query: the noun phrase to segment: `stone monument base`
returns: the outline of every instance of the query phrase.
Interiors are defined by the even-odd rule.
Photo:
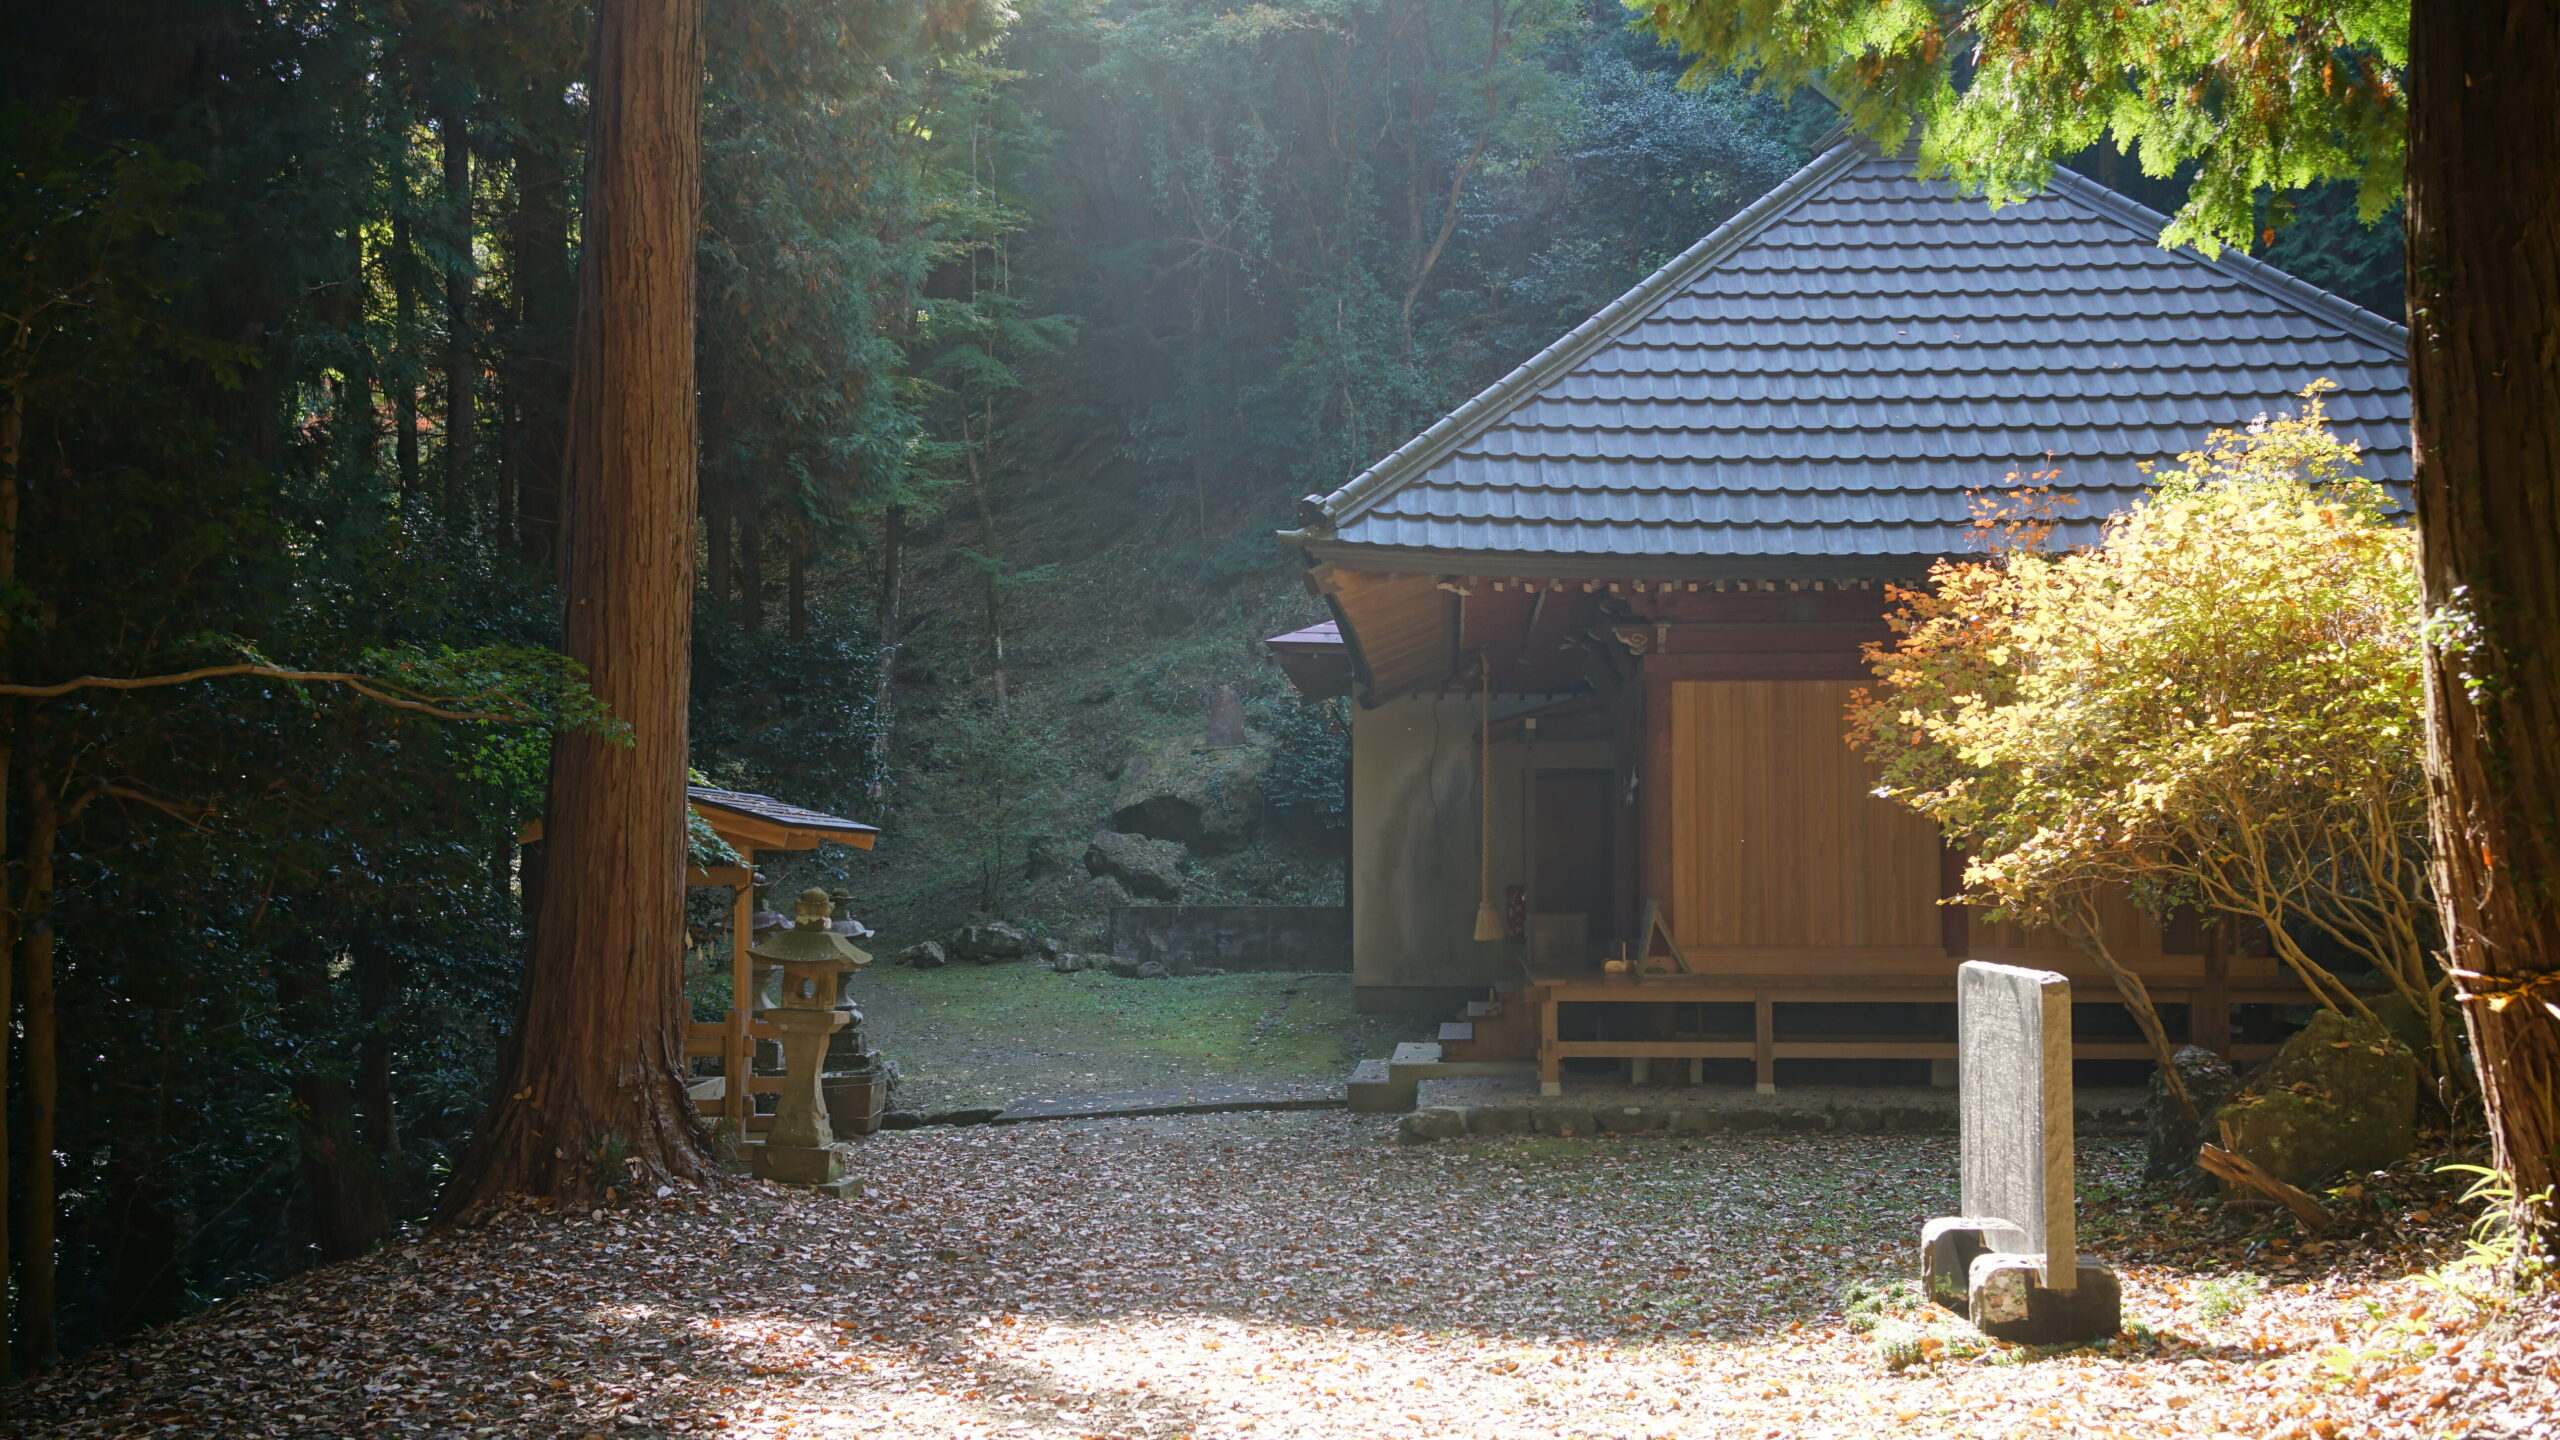
[[[850,1144],[839,1142],[823,1146],[798,1146],[767,1143],[746,1147],[750,1170],[760,1178],[793,1185],[824,1189],[849,1183],[846,1171],[854,1150]]]
[[[2106,1266],[2078,1264],[2074,1289],[2064,1293],[2042,1285],[2042,1256],[1994,1251],[1986,1231],[2007,1228],[1976,1219],[1952,1217],[1930,1221],[1922,1233],[1922,1277],[1924,1293],[1932,1302],[1963,1315],[1991,1338],[2026,1344],[2064,1344],[2109,1338],[2121,1330],[2121,1294],[2118,1279]]]
[[[1989,1252],[1982,1220],[1959,1217],[1944,1217],[1927,1222],[1923,1231],[1921,1245],[1922,1293],[1933,1303],[1961,1315],[1969,1313],[1970,1270],[1974,1258]]]
[[[2041,1257],[1985,1253],[1972,1262],[1968,1288],[1968,1314],[1976,1328],[1995,1339],[2031,1345],[2066,1344],[2111,1338],[2122,1329],[2120,1285],[2112,1270],[2087,1263],[2077,1265],[2075,1287],[2069,1292],[2050,1290],[2041,1283]]]

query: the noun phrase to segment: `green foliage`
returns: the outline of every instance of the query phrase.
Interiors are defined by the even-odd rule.
[[[2265,1277],[2249,1272],[2237,1272],[2212,1277],[2198,1283],[2192,1293],[2200,1316],[2207,1324],[2222,1325],[2236,1319],[2265,1292]]]
[[[1080,317],[1076,341],[1037,376],[1013,425],[1026,439],[1116,427],[1129,468],[1113,516],[1169,545],[1182,573],[1215,590],[1286,563],[1267,537],[1303,492],[1333,488],[1693,241],[1798,163],[1774,107],[1727,86],[1684,96],[1667,53],[1571,0],[1528,0],[1491,7],[1459,0],[1289,0],[1239,10],[1210,0],[1110,0],[1033,10],[1005,53],[1049,138],[1021,159],[1012,186],[1036,220],[1017,247],[1016,282],[1036,307]]]
[[[923,722],[920,743],[935,781],[933,792],[939,806],[932,831],[949,850],[943,868],[970,880],[977,910],[997,915],[1023,876],[1033,839],[1044,831],[1061,777],[1060,760],[1047,738],[991,704],[964,698]]]
[[[2255,921],[2324,1004],[2369,1014],[2314,946],[2378,974],[2428,1024],[2435,1075],[2461,1070],[2443,1019],[2444,977],[2429,972],[2433,920],[2425,873],[2416,540],[2381,487],[2356,475],[2357,449],[2328,432],[2316,384],[2299,412],[2216,435],[2109,524],[2096,547],[2057,555],[2021,544],[1985,561],[1941,562],[1928,592],[1903,592],[1893,645],[1870,651],[1880,681],[1852,706],[1856,740],[1883,766],[1879,791],[1935,818],[1968,852],[1966,894],[1999,917],[2055,928],[2103,960],[2109,945],[2097,917],[2111,896],[2126,894],[2155,914],[2186,904]],[[2040,541],[2041,527],[2014,507],[1991,520],[2016,540]]]
[[[745,630],[728,611],[705,602],[696,605],[690,739],[697,764],[712,785],[774,795],[789,802],[851,815],[863,809],[870,742],[881,719],[872,707],[881,657],[858,606],[834,600],[812,607],[806,635],[798,639],[772,629]]]
[[[1302,703],[1286,698],[1253,706],[1254,725],[1273,737],[1275,745],[1270,769],[1261,789],[1268,804],[1279,815],[1304,817],[1323,830],[1338,830],[1346,824],[1350,729],[1348,701],[1338,699]]]
[[[1977,0],[1741,0],[1626,0],[1652,30],[1699,59],[1694,73],[1751,72],[1763,86],[1825,86],[1859,129],[1898,149],[1916,129],[1919,165],[2001,203],[2034,193],[2060,158],[2109,140],[2155,177],[2193,166],[2192,185],[2162,240],[2211,252],[2261,241],[2260,194],[2352,179],[2363,219],[2380,216],[2399,192],[2409,0],[2330,0],[2324,4],[2258,8],[2199,0],[2133,5],[2056,0],[2014,5]]]

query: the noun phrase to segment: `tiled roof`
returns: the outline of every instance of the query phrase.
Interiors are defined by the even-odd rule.
[[[815,811],[749,792],[736,792],[689,784],[687,792],[689,802],[763,820],[789,829],[860,834],[878,834],[876,826]]]
[[[2410,467],[2404,330],[2248,257],[2160,249],[2162,217],[2065,170],[2040,197],[1996,211],[1854,141],[1834,148],[1608,308],[1335,493],[1308,500],[1307,527],[1286,537],[1343,557],[1368,547],[1547,557],[1929,556],[1962,550],[1972,492],[2019,472],[2060,470],[2055,486],[2080,497],[2057,539],[2082,543],[2144,484],[2137,465],[2198,447],[2210,429],[2297,407],[2296,394],[2315,377],[2338,382],[2327,406],[2338,431],[2368,448],[2368,472],[2405,496]]]

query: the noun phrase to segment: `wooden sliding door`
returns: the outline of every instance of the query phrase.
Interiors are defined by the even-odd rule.
[[[1933,823],[1872,793],[1874,771],[1845,743],[1843,711],[1854,682],[1842,680],[1705,681],[1671,683],[1669,905],[1683,946],[1707,952],[1863,952],[1918,961],[1942,955],[1939,845]]]

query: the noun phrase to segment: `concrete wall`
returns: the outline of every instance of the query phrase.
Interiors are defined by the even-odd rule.
[[[1237,971],[1340,972],[1352,969],[1350,914],[1341,906],[1131,906],[1110,909],[1110,946],[1114,957],[1162,964],[1177,974],[1207,968]]]
[[[1435,1009],[1451,997],[1523,977],[1521,942],[1472,940],[1479,893],[1478,701],[1474,696],[1425,694],[1353,711],[1352,729],[1353,974],[1365,1005],[1399,1009],[1397,991],[1416,1009]],[[1492,756],[1492,893],[1499,908],[1509,886],[1523,883],[1524,746],[1515,741],[1495,744]],[[1606,744],[1546,741],[1534,746],[1534,764],[1541,769],[1610,767],[1613,749]],[[1497,718],[1542,704],[1547,697],[1495,697]]]

